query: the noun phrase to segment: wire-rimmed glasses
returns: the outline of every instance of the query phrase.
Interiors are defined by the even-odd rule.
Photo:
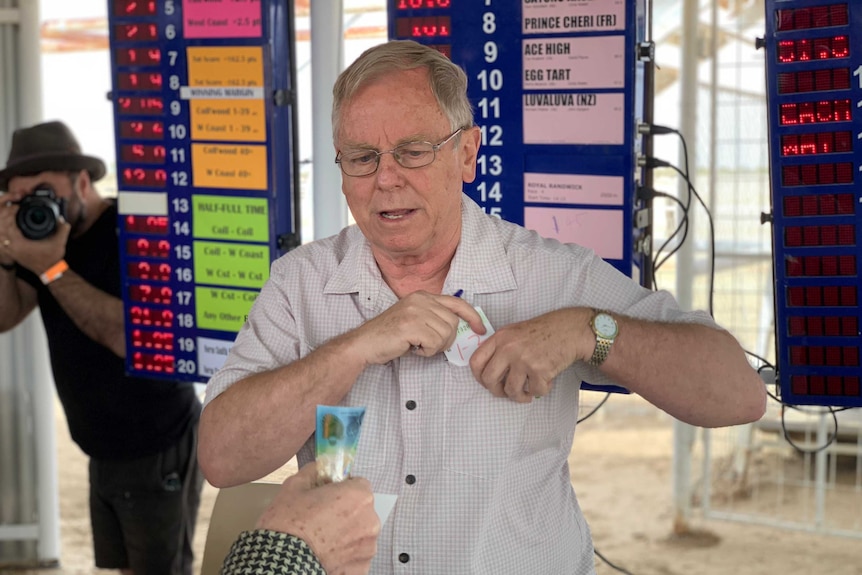
[[[461,127],[452,133],[439,143],[435,144],[425,141],[403,143],[390,150],[381,152],[371,149],[360,149],[337,153],[335,163],[339,165],[343,173],[348,176],[355,177],[367,176],[376,172],[379,166],[381,156],[385,154],[392,154],[396,161],[403,167],[411,169],[419,168],[429,165],[435,161],[437,151],[465,128]]]

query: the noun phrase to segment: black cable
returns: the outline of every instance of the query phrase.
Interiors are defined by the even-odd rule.
[[[668,255],[669,256],[676,252],[685,240],[687,236],[688,222],[688,215],[685,206],[681,200],[674,196],[657,190],[642,188],[638,190],[639,197],[644,200],[652,200],[657,197],[668,199],[678,204],[683,213],[683,218],[679,225],[676,229],[655,252],[650,259],[652,283],[651,288],[657,291],[658,287],[655,277],[657,271],[667,258],[663,259],[661,263],[656,264],[658,257],[664,249],[682,229],[684,230],[682,238]]]
[[[660,267],[679,250],[687,238],[689,226],[688,225],[689,222],[688,215],[690,208],[693,187],[691,186],[690,181],[686,179],[687,184],[688,196],[686,202],[683,206],[683,222],[685,226],[683,235],[674,248],[659,261],[656,264],[656,270]],[[657,251],[657,255],[669,242],[678,232],[679,227]],[[674,168],[669,163],[663,162],[664,167]]]
[[[758,368],[758,373],[762,369],[767,367],[771,368],[775,371],[775,366],[770,362],[764,358],[748,350],[742,350],[748,355],[749,355],[760,361],[763,365]]]
[[[692,187],[690,176],[689,157],[687,143],[684,137],[680,131],[666,126],[647,124],[642,124],[638,129],[643,133],[654,135],[676,134],[679,138],[683,149],[684,167],[684,178],[688,185],[688,195],[686,203],[682,208],[683,212],[683,219],[680,224],[661,246],[656,251],[652,268],[653,278],[655,277],[655,273],[665,261],[674,255],[685,241],[687,237],[688,229],[688,211],[690,207]],[[663,250],[680,231],[682,228],[683,234],[676,246],[662,261],[655,266],[655,262]],[[655,166],[650,166],[648,162],[647,167],[661,167],[661,165]],[[663,163],[667,167],[671,164]],[[657,285],[653,287],[657,290]]]
[[[710,211],[690,180],[685,173],[676,166],[665,161],[655,158],[647,158],[647,166],[652,168],[659,167],[666,167],[674,170],[685,180],[690,194],[686,212],[687,213],[690,206],[690,198],[692,194],[696,198],[703,208],[708,217],[710,236],[710,258],[709,281],[709,288],[708,292],[709,296],[708,309],[711,316],[714,316],[714,293],[715,271],[715,235],[713,218]],[[657,264],[653,269],[657,269],[680,248],[681,242],[675,248],[660,261]]]
[[[586,420],[593,415],[607,402],[610,397],[611,393],[607,392],[604,398],[587,414],[583,417],[577,420],[576,424],[579,424]]]
[[[688,194],[685,204],[679,202],[683,212],[682,220],[678,226],[674,231],[656,251],[652,259],[652,266],[653,278],[659,268],[681,248],[687,238],[688,232],[688,214],[692,197],[690,181],[686,178]],[[654,158],[648,158],[646,165],[651,168],[662,167],[672,167],[668,162]],[[661,253],[680,232],[683,231],[682,236],[671,251],[662,258]]]
[[[632,573],[616,565],[611,562],[599,552],[597,548],[594,547],[594,551],[595,555],[599,557],[603,561],[612,568],[621,573],[625,575],[633,575]]]
[[[839,425],[837,418],[837,413],[843,411],[854,408],[850,407],[834,408],[830,406],[825,406],[825,411],[819,410],[810,410],[797,405],[786,403],[778,396],[779,392],[779,378],[777,376],[774,383],[776,389],[775,393],[771,393],[767,390],[767,396],[781,406],[781,427],[782,435],[785,440],[794,450],[801,454],[815,454],[826,449],[837,440]],[[791,437],[787,428],[785,416],[787,410],[794,410],[811,415],[821,415],[828,413],[832,416],[834,431],[825,443],[811,449],[805,449],[798,445]],[[756,369],[759,374],[765,369],[771,369],[777,373],[777,369],[766,359],[745,349],[745,353],[759,360],[763,364]]]
[[[790,436],[785,423],[785,414],[787,409],[799,409],[799,407],[782,404],[781,415],[781,424],[783,436],[787,442],[793,449],[802,454],[815,454],[826,449],[836,441],[838,433],[838,422],[836,413],[831,407],[827,411],[832,415],[834,431],[824,444],[812,449],[805,449],[799,446]],[[821,415],[824,412],[814,413]]]

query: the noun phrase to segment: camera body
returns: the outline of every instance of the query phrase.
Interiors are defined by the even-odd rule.
[[[19,208],[16,217],[17,226],[25,237],[31,240],[39,240],[49,237],[56,232],[60,217],[65,218],[65,203],[63,199],[58,199],[53,189],[45,185],[40,185],[33,193],[23,198],[18,202]]]

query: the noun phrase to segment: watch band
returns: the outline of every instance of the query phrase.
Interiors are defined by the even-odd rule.
[[[598,366],[602,364],[608,357],[613,340],[609,340],[598,335],[596,335],[596,346],[592,356],[589,361],[590,365]]]

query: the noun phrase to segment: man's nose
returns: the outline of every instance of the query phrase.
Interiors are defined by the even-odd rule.
[[[380,153],[377,173],[378,179],[386,181],[398,176],[402,167],[398,162],[393,151]]]

